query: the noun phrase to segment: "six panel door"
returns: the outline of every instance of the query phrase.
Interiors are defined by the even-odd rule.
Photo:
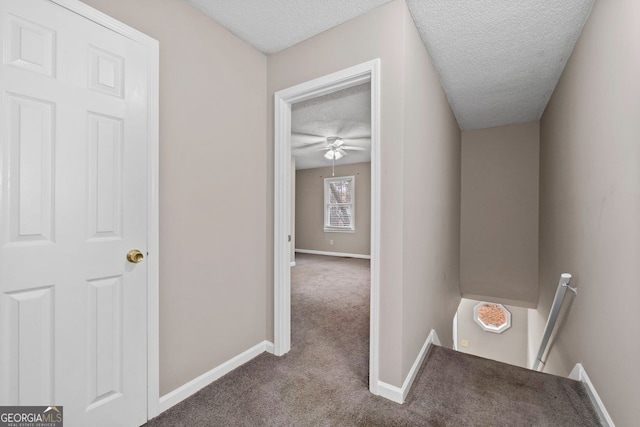
[[[137,426],[146,423],[147,375],[147,260],[135,264],[126,260],[127,251],[135,248],[147,254],[147,51],[143,46],[47,0],[0,0],[1,96],[0,143],[0,405],[63,405],[66,426]]]

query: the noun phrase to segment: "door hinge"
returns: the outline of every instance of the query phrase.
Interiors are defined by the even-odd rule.
[[[288,235],[288,242],[291,242],[291,235]]]

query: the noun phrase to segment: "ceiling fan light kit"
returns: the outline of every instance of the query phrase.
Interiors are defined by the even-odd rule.
[[[341,152],[334,148],[330,149],[324,154],[324,156],[325,158],[329,160],[335,160],[339,159],[344,156],[343,155]]]
[[[335,161],[340,159],[349,154],[349,151],[368,151],[367,144],[371,136],[359,136],[352,138],[347,138],[347,141],[341,137],[337,136],[331,136],[325,137],[318,135],[292,133],[292,138],[296,138],[300,141],[297,146],[293,147],[292,152],[293,156],[308,156],[315,152],[324,152],[323,157],[328,160],[332,161],[334,171],[331,176],[335,176]]]

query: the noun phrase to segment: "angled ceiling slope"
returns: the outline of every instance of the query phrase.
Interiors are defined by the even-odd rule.
[[[462,131],[533,121],[540,118],[561,75],[566,63],[588,17],[595,0],[458,0],[407,0],[407,4],[436,69]],[[185,0],[218,23],[266,54],[275,53],[385,4],[391,0],[270,0]]]
[[[462,131],[533,121],[541,117],[592,8],[594,0],[530,0],[524,1],[502,0],[468,0],[455,2],[439,0],[408,0],[409,8],[441,81]]]

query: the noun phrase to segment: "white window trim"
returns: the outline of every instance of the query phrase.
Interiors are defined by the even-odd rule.
[[[343,176],[339,177],[325,178],[323,183],[324,187],[324,202],[323,207],[324,213],[323,232],[355,233],[355,199],[356,195],[355,190],[355,176]],[[351,180],[351,204],[351,225],[349,228],[333,227],[326,226],[328,222],[327,214],[330,197],[329,190],[329,183],[333,181],[343,181],[345,180]]]

